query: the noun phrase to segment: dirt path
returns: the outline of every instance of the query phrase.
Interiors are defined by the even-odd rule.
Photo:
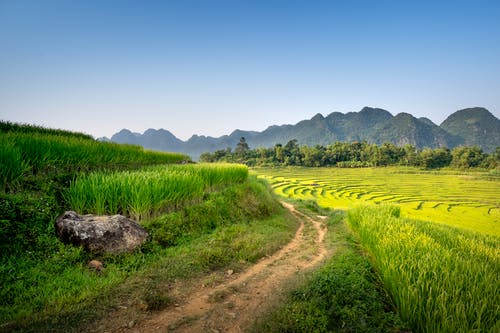
[[[263,259],[239,275],[228,271],[226,281],[219,285],[212,287],[201,286],[184,297],[184,302],[180,303],[161,312],[153,314],[149,319],[138,324],[125,332],[244,332],[246,327],[252,324],[259,314],[265,313],[267,307],[274,302],[282,292],[284,282],[296,274],[300,273],[314,266],[327,256],[327,251],[324,245],[324,237],[326,233],[326,227],[322,222],[322,218],[313,219],[299,212],[290,204],[283,202],[283,204],[301,223],[292,241],[273,255]]]

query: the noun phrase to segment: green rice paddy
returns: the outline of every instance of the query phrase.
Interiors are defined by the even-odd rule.
[[[361,168],[357,169],[335,168],[311,168],[290,167],[286,168],[259,168],[254,170],[259,176],[268,180],[277,194],[285,197],[317,201],[319,205],[337,209],[347,209],[362,203],[383,204],[381,203],[397,204],[401,208],[402,216],[442,223],[494,235],[500,236],[500,176],[493,172],[428,171],[411,168],[392,167],[388,168]]]
[[[268,181],[279,195],[296,199],[315,200],[321,206],[348,210],[346,223],[367,255],[402,319],[416,332],[500,332],[500,323],[498,319],[500,294],[498,281],[500,257],[499,247],[500,241],[500,177],[497,171],[488,172],[428,171],[410,168],[373,168],[353,169],[331,168],[293,168],[254,169],[257,174]]]

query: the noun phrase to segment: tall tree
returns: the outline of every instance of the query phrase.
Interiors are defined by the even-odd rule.
[[[236,146],[235,152],[238,157],[243,158],[244,158],[250,149],[244,137],[241,137],[239,141]]]

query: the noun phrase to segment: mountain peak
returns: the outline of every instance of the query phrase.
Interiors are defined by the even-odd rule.
[[[498,119],[490,112],[486,108],[482,107],[474,107],[472,108],[467,108],[459,110],[450,115],[441,125],[446,125],[447,122],[458,120],[462,120],[466,119],[470,121],[474,119],[478,121],[483,120],[488,120]]]
[[[440,126],[448,132],[453,135],[462,137],[465,145],[472,146],[479,146],[486,151],[494,151],[500,144],[500,120],[493,115],[493,114],[483,107],[475,107],[460,110],[449,116]]]
[[[321,121],[325,119],[323,115],[320,113],[318,113],[310,119],[313,121]]]
[[[363,107],[361,111],[358,112],[361,114],[371,113],[382,114],[391,114],[388,111],[380,108],[375,108],[366,106],[364,107]]]
[[[412,119],[417,119],[412,115],[408,113],[402,112],[400,113],[398,113],[395,117],[395,118]]]

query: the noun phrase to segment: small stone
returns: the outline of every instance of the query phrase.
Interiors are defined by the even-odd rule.
[[[128,323],[128,327],[131,328],[135,325],[135,321],[131,321]]]
[[[101,272],[103,269],[103,263],[101,261],[97,260],[91,260],[87,265],[88,268],[91,269],[95,270],[97,272]]]
[[[229,276],[230,276],[235,272],[231,269],[229,270],[225,273]]]

